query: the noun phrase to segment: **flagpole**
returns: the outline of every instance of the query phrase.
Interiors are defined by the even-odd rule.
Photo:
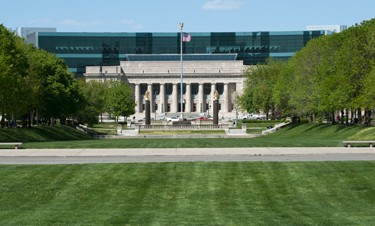
[[[183,47],[182,49],[183,41],[183,23],[180,23],[180,54],[181,68],[180,81],[181,79],[180,90],[180,98],[181,116],[181,120],[183,120]]]

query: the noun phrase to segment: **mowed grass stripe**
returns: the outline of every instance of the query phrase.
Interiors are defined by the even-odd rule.
[[[52,166],[0,166],[1,185],[0,190],[0,225],[39,225],[62,224],[85,225],[89,224],[112,225],[136,224],[153,225],[257,225],[261,224],[272,225],[276,224],[293,225],[371,225],[375,220],[375,162],[263,163],[199,163],[109,164],[60,165]]]
[[[22,146],[25,148],[214,148],[237,147],[334,147],[343,146],[342,140],[375,140],[375,127],[367,128],[359,126],[328,125],[324,124],[301,124],[289,126],[269,135],[256,138],[178,138],[168,139],[168,137],[164,139],[154,138],[135,138],[119,139],[97,140],[92,140],[52,141],[48,138],[48,142],[25,142]]]

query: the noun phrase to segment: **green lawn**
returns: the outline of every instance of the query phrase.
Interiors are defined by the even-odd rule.
[[[163,139],[143,138],[110,139],[106,140],[94,140],[89,136],[74,129],[66,126],[51,126],[28,128],[0,128],[0,142],[19,141],[23,142],[22,148],[182,148],[231,147],[332,147],[343,146],[342,141],[351,139],[358,140],[375,140],[375,127],[349,126],[321,124],[300,124],[288,126],[280,130],[275,133],[257,138],[175,138],[171,140],[167,138]],[[198,134],[212,133],[210,131],[198,131]],[[153,134],[154,130],[143,135]],[[187,131],[190,133],[196,133],[193,131]],[[160,136],[160,131],[156,133]]]
[[[101,140],[75,140],[67,142],[63,141],[45,142],[28,142],[23,145],[24,148],[184,148],[188,148],[243,147],[332,147],[343,146],[342,141],[350,139],[360,139],[364,140],[368,139],[375,140],[375,127],[369,127],[369,128],[353,126],[348,126],[321,124],[300,124],[286,127],[273,134],[256,138],[174,138],[172,139],[136,138]]]
[[[89,140],[94,139],[88,135],[68,126],[37,126],[39,127],[25,128],[0,128],[0,142],[13,142],[11,141],[34,142],[58,141],[82,140]]]
[[[56,165],[44,165],[0,166],[0,225],[373,225],[375,221],[375,162],[331,162],[289,163],[197,163],[110,164]]]

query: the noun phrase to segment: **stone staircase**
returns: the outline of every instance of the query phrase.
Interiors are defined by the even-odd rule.
[[[278,129],[290,124],[291,122],[289,121],[287,122],[285,122],[277,124],[272,128],[265,130],[262,131],[262,135],[265,135],[276,132]]]
[[[242,135],[249,135],[246,133],[246,129],[234,129],[228,128],[230,129],[226,129],[225,131],[227,135],[231,135],[235,136]]]
[[[121,134],[118,135],[123,136],[138,136],[138,132],[140,131],[136,130],[122,130]]]

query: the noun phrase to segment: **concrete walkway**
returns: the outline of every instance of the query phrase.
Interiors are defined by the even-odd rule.
[[[133,148],[123,149],[17,149],[19,150],[11,149],[0,149],[0,157],[48,157],[76,157],[89,156],[93,157],[116,156],[217,156],[221,155],[230,156],[240,155],[241,156],[245,155],[250,156],[268,155],[272,156],[291,155],[318,155],[341,154],[375,154],[375,148],[368,148],[362,147],[358,148],[332,147],[292,147],[280,148],[274,147],[270,148],[262,147],[257,148],[157,148],[137,149]]]
[[[195,148],[182,148],[162,149],[158,148],[152,149],[21,149],[17,150],[11,149],[5,150],[0,148],[0,164],[75,164],[98,163],[128,163],[173,162],[267,162],[271,162],[326,161],[375,161],[375,148],[344,148],[340,147],[324,148],[309,148],[301,147],[299,148]]]

